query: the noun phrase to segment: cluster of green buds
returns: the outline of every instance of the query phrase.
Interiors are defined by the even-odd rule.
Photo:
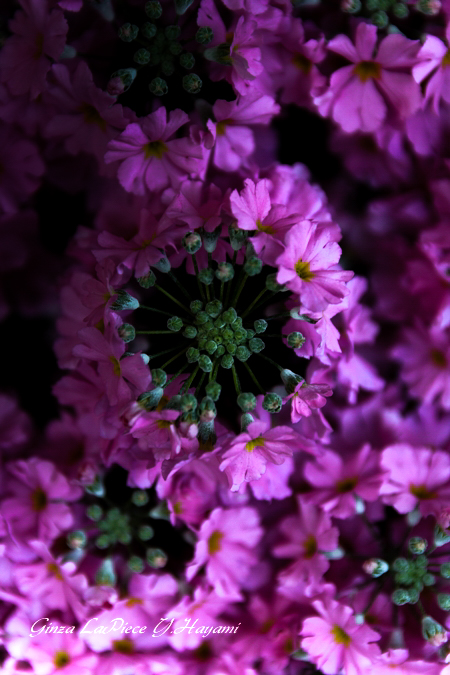
[[[402,27],[402,21],[409,16],[411,9],[414,9],[424,14],[432,15],[437,13],[440,8],[440,4],[439,0],[418,0],[415,5],[399,0],[342,0],[341,5],[342,11],[351,14],[361,14],[369,17],[371,21],[377,28],[384,29],[389,33],[398,33]],[[400,29],[396,25],[400,19]]]
[[[133,58],[134,64],[133,68],[121,69],[112,74],[108,86],[108,92],[112,95],[120,95],[130,88],[138,73],[142,68],[153,69],[152,77],[149,83],[149,89],[152,94],[159,97],[166,95],[169,91],[168,78],[181,73],[181,81],[183,89],[191,94],[198,94],[202,87],[202,79],[193,70],[196,64],[196,57],[192,51],[194,44],[197,57],[200,49],[210,43],[214,36],[212,30],[206,26],[199,27],[194,36],[183,39],[181,35],[181,29],[178,23],[164,26],[158,25],[164,12],[161,3],[157,0],[149,0],[145,5],[146,21],[140,26],[130,23],[126,23],[121,26],[118,33],[119,37],[123,42],[132,43],[134,49]],[[175,0],[175,9],[178,16],[184,15],[194,0]],[[189,43],[190,51],[184,48]],[[205,52],[202,56],[209,57]]]
[[[98,498],[86,507],[85,514],[91,525],[83,529],[74,530],[67,535],[67,544],[72,551],[68,558],[74,557],[80,559],[88,549],[102,551],[107,554],[99,568],[96,577],[96,584],[115,585],[116,576],[112,554],[123,553],[130,572],[139,573],[143,572],[146,566],[156,569],[164,567],[168,560],[167,554],[159,548],[148,546],[155,535],[155,520],[169,520],[169,512],[164,501],[149,509],[150,494],[147,490],[134,489],[128,502],[120,507],[113,505],[106,496],[101,478],[97,477],[94,484],[85,488],[86,495],[94,496]]]
[[[165,316],[160,330],[137,330],[129,323],[123,324],[118,333],[126,343],[138,335],[164,335],[165,344],[172,335],[174,345],[160,352],[147,354],[152,366],[160,357],[174,351],[178,352],[156,368],[152,369],[152,389],[139,397],[138,404],[150,411],[161,405],[181,412],[180,422],[197,423],[201,444],[210,450],[215,440],[214,421],[217,414],[216,404],[221,395],[223,378],[232,377],[238,407],[246,415],[256,408],[256,394],[264,394],[263,409],[275,414],[283,408],[280,394],[264,390],[251,367],[252,362],[257,361],[262,365],[277,369],[287,392],[291,394],[303,378],[273,361],[267,354],[267,344],[274,338],[286,337],[287,345],[294,350],[300,348],[304,342],[304,336],[298,330],[285,335],[270,332],[269,327],[274,319],[293,318],[299,321],[313,321],[293,310],[263,318],[261,308],[275,296],[287,290],[276,281],[276,273],[263,274],[263,263],[256,255],[246,233],[230,225],[229,240],[234,253],[231,261],[215,262],[211,259],[219,237],[220,225],[215,232],[190,232],[183,238],[182,245],[191,257],[197,282],[198,297],[193,299],[171,269],[166,257],[155,268],[167,276],[188,302],[184,302],[167,291],[167,283],[158,286],[154,271],[138,281],[142,288],[160,291],[177,305],[176,314],[140,303],[125,291],[119,293],[112,308],[117,310],[138,308]],[[177,394],[169,399],[164,394],[167,386],[186,370],[191,372]],[[250,302],[242,293],[249,279],[262,277],[261,289]],[[203,246],[206,251],[209,264],[199,271],[196,255]],[[238,252],[244,253],[244,264],[237,265]],[[243,390],[241,384],[244,378],[252,390]],[[189,389],[195,385],[195,393],[189,393]],[[170,375],[167,369],[173,363]]]
[[[436,544],[436,531],[435,534],[435,543],[430,549],[427,540],[422,537],[414,536],[409,538],[408,544],[409,557],[397,557],[390,564],[385,560],[377,558],[372,558],[365,561],[362,566],[365,572],[374,578],[378,578],[390,572],[389,576],[395,587],[391,594],[392,602],[398,606],[410,604],[417,605],[422,618],[422,634],[427,641],[434,646],[441,646],[447,639],[447,634],[445,628],[425,612],[421,600],[421,594],[424,589],[443,584],[442,580],[450,580],[450,562],[441,563],[430,556],[436,548],[450,541],[450,536],[444,541],[440,538]],[[444,611],[450,611],[450,593],[444,592],[435,592],[435,599],[440,609]],[[380,589],[384,584],[382,579],[376,591],[376,595],[372,596],[371,604]],[[427,597],[431,594],[427,591]]]

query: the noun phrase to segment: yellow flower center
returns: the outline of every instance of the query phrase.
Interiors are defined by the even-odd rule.
[[[171,422],[168,420],[158,420],[157,423],[157,427],[160,429],[165,429],[170,427],[171,426]]]
[[[113,640],[113,647],[114,651],[123,654],[132,654],[134,651],[134,645],[132,641],[127,638],[119,640]]]
[[[257,219],[256,222],[257,229],[262,232],[268,233],[273,235],[275,231],[273,227],[269,225],[264,225],[262,224],[260,219]]]
[[[49,573],[57,579],[57,580],[62,581],[63,579],[60,569],[58,565],[54,563],[47,563],[47,569]]]
[[[315,277],[314,273],[310,269],[310,262],[303,262],[300,258],[295,265],[295,271],[299,278],[307,282],[311,281]]]
[[[433,363],[433,364],[440,368],[446,368],[447,366],[447,360],[445,355],[444,352],[436,348],[433,348],[430,353],[431,359]]]
[[[309,535],[303,543],[304,551],[304,557],[308,559],[312,558],[316,554],[318,550],[317,541],[313,535]]]
[[[223,136],[225,133],[226,127],[232,124],[232,120],[230,119],[226,119],[221,121],[217,122],[216,127],[216,135],[219,136]]]
[[[358,483],[358,477],[352,477],[341,480],[336,483],[336,488],[339,493],[344,493],[352,491]]]
[[[265,439],[260,436],[254,439],[253,439],[247,443],[245,447],[247,452],[249,452],[249,453],[254,451],[255,447],[264,447],[265,443]]]
[[[65,651],[57,651],[54,657],[53,662],[56,668],[62,668],[69,664],[70,662],[70,655]]]
[[[423,499],[425,500],[429,499],[433,499],[437,497],[436,491],[430,491],[424,484],[418,485],[411,484],[409,488],[410,493],[419,499]]]
[[[361,81],[364,82],[368,81],[370,79],[379,79],[381,75],[381,67],[379,63],[372,61],[368,60],[366,61],[362,61],[356,65],[353,69],[353,74],[358,76]]]
[[[105,132],[107,127],[105,120],[101,116],[95,107],[83,101],[79,108],[79,112],[82,113],[84,120],[86,124],[95,125],[101,129],[101,131]]]
[[[135,606],[137,605],[141,605],[143,604],[143,600],[140,598],[132,596],[127,601],[125,606],[130,608]]]
[[[215,530],[210,536],[208,540],[208,551],[211,556],[221,550],[221,541],[224,535],[221,531]]]
[[[441,64],[443,68],[450,66],[450,49],[448,49],[442,60]]]
[[[48,503],[47,495],[42,488],[38,487],[33,491],[31,495],[32,507],[34,511],[39,512],[45,509]]]
[[[161,159],[164,154],[168,149],[167,145],[161,141],[154,141],[146,144],[144,147],[145,158],[148,159],[152,158]]]
[[[306,75],[310,73],[313,65],[310,59],[300,53],[298,53],[293,56],[291,61],[295,66],[298,69]]]
[[[337,644],[342,644],[347,647],[348,647],[351,641],[350,637],[338,624],[334,624],[330,632],[334,639]]]
[[[109,359],[113,365],[113,372],[115,376],[120,377],[121,375],[121,368],[120,363],[116,357],[110,355]]]

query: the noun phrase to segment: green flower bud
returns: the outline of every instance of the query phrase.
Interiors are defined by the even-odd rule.
[[[156,282],[156,277],[154,273],[150,270],[148,274],[147,275],[143,277],[139,277],[137,280],[140,286],[146,289],[147,289],[154,286]]]
[[[204,45],[209,43],[214,38],[214,34],[211,28],[207,26],[202,26],[198,28],[195,37],[196,41],[200,44]]]
[[[437,596],[437,600],[440,608],[444,610],[445,611],[450,611],[450,594],[446,593],[439,593]]]
[[[231,369],[234,363],[234,359],[232,355],[230,354],[224,354],[221,359],[221,363],[220,361],[221,366],[225,369]]]
[[[206,49],[203,54],[206,59],[220,64],[221,65],[232,65],[231,50],[231,45],[225,42],[213,47]]]
[[[147,541],[151,539],[154,535],[154,531],[152,527],[148,525],[143,525],[139,528],[138,533],[138,537],[143,541]]]
[[[433,646],[437,647],[443,644],[446,640],[446,630],[436,621],[430,616],[427,616],[422,619],[422,634],[425,639]]]
[[[231,263],[225,262],[219,262],[215,273],[216,277],[220,281],[227,282],[234,278],[234,269]]]
[[[103,512],[102,508],[98,505],[96,504],[92,504],[87,507],[85,512],[87,517],[91,520],[95,522],[99,521],[102,517],[103,516]]]
[[[156,96],[162,96],[168,94],[168,87],[167,82],[163,79],[159,77],[154,77],[151,81],[149,85],[150,92]]]
[[[197,407],[197,401],[196,397],[192,394],[186,394],[181,397],[181,408],[182,412],[186,413],[194,411]]]
[[[119,28],[118,35],[121,40],[125,42],[131,42],[135,40],[138,35],[139,31],[138,26],[129,23],[125,23]]]
[[[152,568],[157,569],[163,568],[167,562],[167,556],[161,549],[153,548],[149,548],[146,552],[146,558],[148,563]]]
[[[255,409],[257,403],[256,398],[254,394],[250,392],[244,392],[240,394],[237,399],[237,403],[243,412],[250,412]]]
[[[277,413],[281,411],[282,405],[282,401],[281,397],[277,394],[273,393],[269,393],[265,395],[262,405],[263,409],[271,413]]]
[[[158,0],[151,0],[145,4],[145,11],[148,17],[153,20],[160,18],[162,14],[162,6]]]
[[[221,391],[221,386],[219,383],[212,381],[207,384],[205,388],[206,393],[208,397],[210,397],[213,401],[217,401],[219,399]]]
[[[157,29],[156,25],[152,23],[148,22],[145,22],[141,27],[141,31],[145,38],[149,39],[150,40],[151,39],[156,35]]]
[[[132,556],[128,561],[128,566],[131,571],[137,574],[141,574],[144,569],[145,564],[143,560],[143,559],[138,556]]]
[[[250,350],[254,353],[258,353],[262,351],[265,347],[265,343],[259,338],[251,338],[249,342],[249,346]]]
[[[277,274],[276,273],[272,273],[267,276],[265,284],[267,289],[272,292],[278,292],[284,290],[285,290],[285,286],[282,285],[277,282],[276,278]]]
[[[137,309],[139,306],[139,301],[124,290],[117,290],[116,293],[117,297],[111,305],[111,309],[114,311],[133,310]]]
[[[175,7],[177,15],[183,15],[191,5],[192,4],[194,0],[175,0]]]
[[[214,272],[211,268],[206,268],[202,270],[201,269],[198,275],[200,282],[206,285],[210,285],[213,283],[214,279]]]
[[[205,307],[205,311],[207,312],[209,316],[215,318],[221,313],[222,309],[222,302],[219,300],[214,300],[212,301],[207,303]]]
[[[120,69],[112,74],[107,85],[107,92],[112,96],[118,96],[128,91],[135,79],[137,74],[137,70],[133,68],[129,68],[125,69]]]
[[[233,342],[227,342],[224,346],[229,355],[230,354],[234,356],[236,352],[237,348],[235,343]]]
[[[241,417],[241,433],[244,433],[247,429],[248,427],[254,420],[253,416],[249,413],[244,413]]]
[[[150,410],[158,405],[159,402],[163,395],[164,391],[162,387],[156,387],[155,389],[151,390],[140,395],[137,399],[138,404],[143,408],[147,410]]]
[[[154,264],[154,267],[161,272],[165,274],[169,272],[171,268],[171,264],[167,257],[163,256],[165,257],[160,258],[158,262]]]
[[[98,474],[94,481],[91,485],[84,487],[85,492],[92,495],[99,497],[103,497],[105,493],[104,485],[101,478]]]
[[[250,340],[255,336],[255,332],[251,329],[247,329],[246,334],[247,339]]]
[[[254,321],[254,329],[257,334],[260,334],[265,332],[267,328],[268,324],[266,320],[262,319],[259,319]]]
[[[136,506],[139,507],[143,506],[147,504],[149,500],[149,496],[145,490],[135,490],[132,494],[131,499],[132,503]]]
[[[167,506],[166,500],[161,500],[148,514],[151,518],[165,520],[170,521],[170,512]]]
[[[243,362],[247,361],[251,354],[250,350],[245,346],[241,345],[237,347],[236,353],[236,357],[239,361]]]
[[[392,601],[395,605],[400,606],[409,603],[410,597],[408,589],[398,588],[392,593],[391,597]]]
[[[68,546],[72,549],[81,549],[85,547],[87,543],[87,537],[86,533],[82,530],[75,530],[67,535],[67,542]]]
[[[220,343],[215,353],[215,357],[216,359],[219,358],[225,354],[225,347],[221,344]]]
[[[122,531],[118,536],[117,538],[119,542],[125,545],[126,545],[130,544],[132,540],[132,536],[131,532],[127,531]]]
[[[136,335],[134,326],[127,323],[123,323],[118,329],[118,334],[121,339],[126,343],[130,342],[134,340]]]
[[[237,313],[235,309],[232,307],[222,312],[222,317],[226,324],[231,324],[235,321],[237,317]]]
[[[384,28],[388,25],[389,21],[387,14],[383,11],[378,11],[371,15],[371,22],[378,28]]]
[[[150,52],[146,49],[145,48],[141,48],[134,53],[133,59],[137,64],[141,65],[145,65],[149,63],[151,56]]]
[[[424,585],[427,586],[431,586],[435,584],[436,583],[436,579],[434,575],[430,573],[426,573],[423,577],[422,580]]]
[[[395,16],[400,19],[406,18],[409,14],[409,10],[406,4],[400,3],[398,3],[393,6],[392,11],[394,15]]]
[[[194,73],[186,74],[182,79],[182,86],[188,93],[195,94],[199,93],[202,87],[202,80],[198,75]]]
[[[435,546],[439,547],[444,545],[450,542],[450,533],[448,530],[444,530],[440,525],[436,524],[434,531],[434,542]]]
[[[196,323],[200,326],[209,322],[210,318],[208,314],[205,311],[201,310],[196,315],[195,319]]]
[[[225,328],[223,329],[222,330],[222,336],[224,343],[232,341],[234,334],[233,336],[233,331],[229,328]]]
[[[428,544],[427,540],[423,538],[419,537],[411,537],[408,542],[408,547],[411,553],[418,555],[423,554],[427,548]]]
[[[169,48],[170,53],[174,56],[177,56],[181,54],[183,47],[177,42],[174,41],[170,43]]]
[[[380,9],[379,0],[366,0],[365,5],[366,5],[366,9],[371,12],[374,12]]]
[[[161,62],[161,69],[164,75],[169,77],[170,76],[175,72],[175,67],[172,61],[166,59],[162,61]]]
[[[200,235],[196,232],[189,232],[184,236],[182,240],[182,244],[186,251],[191,254],[195,254],[202,246],[202,239]]]
[[[409,597],[409,604],[415,604],[419,601],[421,589],[413,587],[412,587],[408,589]]]
[[[219,238],[222,227],[223,226],[219,225],[211,232],[203,232],[203,245],[205,249],[208,253],[212,253],[216,248],[217,242]],[[191,56],[193,55],[187,54],[182,55],[185,56]],[[180,63],[182,58],[180,57]]]
[[[208,340],[205,346],[206,351],[211,355],[216,351],[218,346],[216,342],[212,340]]]
[[[186,326],[182,334],[185,338],[190,339],[194,339],[197,335],[197,328],[189,325],[190,326]]]
[[[288,394],[293,393],[298,384],[303,381],[303,378],[299,375],[295,373],[288,369],[283,369],[280,374],[282,380]]]
[[[203,372],[211,372],[213,367],[213,364],[209,356],[203,354],[199,356],[198,363],[198,364],[200,368]]]
[[[161,369],[152,369],[151,372],[152,378],[152,382],[155,386],[160,387],[164,387],[167,381],[167,375],[165,371]]]
[[[450,579],[450,563],[442,563],[440,567],[440,573],[442,577],[446,579]]]
[[[181,28],[177,25],[170,25],[165,28],[165,36],[169,41],[176,40],[178,39],[181,33]]]
[[[100,534],[96,539],[95,543],[96,547],[103,550],[104,549],[108,548],[110,544],[111,543],[110,538],[107,534]]]
[[[228,227],[228,231],[231,247],[236,251],[240,249],[245,243],[247,241],[248,233],[247,231],[239,229],[237,226],[231,225]]]
[[[355,14],[360,11],[362,4],[361,5],[361,0],[343,0],[341,3],[341,10],[351,14]]]
[[[200,311],[201,311],[203,307],[203,303],[199,300],[192,300],[190,304],[190,309],[192,312],[192,313],[196,314]]]
[[[256,276],[261,272],[263,264],[261,260],[256,256],[252,256],[247,259],[244,265],[244,270],[248,276]]]
[[[167,328],[172,331],[175,332],[179,332],[183,326],[183,322],[182,319],[177,316],[173,316],[168,319],[167,324]]]
[[[406,558],[400,557],[393,561],[392,567],[394,571],[399,572],[405,572],[409,571],[410,566],[409,562]]]
[[[106,585],[113,586],[117,583],[117,578],[114,569],[114,564],[112,558],[106,558],[101,564],[95,575],[95,583],[98,585]]]
[[[375,558],[372,558],[365,561],[362,566],[364,571],[368,574],[374,578],[376,578],[382,575],[387,572],[389,568],[389,564],[384,560]]]
[[[305,337],[299,332],[294,331],[290,333],[287,338],[288,345],[293,348],[297,348],[298,349],[302,347],[305,342]]]
[[[198,349],[193,347],[189,347],[186,353],[186,358],[188,362],[189,363],[193,363],[198,361],[200,356],[200,353]]]

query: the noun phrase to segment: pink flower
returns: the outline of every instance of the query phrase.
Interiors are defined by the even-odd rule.
[[[346,35],[339,35],[329,42],[328,48],[349,60],[355,65],[345,66],[332,74],[328,91],[314,99],[320,113],[325,116],[330,115],[347,132],[361,131],[372,132],[380,128],[391,109],[396,112],[400,118],[404,119],[410,116],[419,108],[421,101],[420,90],[409,71],[418,61],[419,42],[408,39],[401,34],[391,34],[383,39],[374,57],[377,38],[377,27],[362,22],[357,26],[355,46]]]
[[[246,431],[235,437],[231,442],[229,448],[222,454],[222,461],[219,467],[221,471],[226,471],[232,492],[238,491],[240,486],[244,481],[248,482],[257,480],[265,473],[267,463],[282,464],[286,457],[291,457],[294,451],[295,445],[298,438],[296,432],[285,426],[280,426],[270,429],[271,425],[259,420],[255,420],[249,424]]]
[[[56,108],[47,125],[45,131],[46,136],[50,138],[61,137],[65,139],[65,147],[70,154],[77,154],[84,151],[95,155],[101,169],[108,141],[117,136],[125,127],[127,122],[121,105],[115,103],[115,99],[94,85],[92,73],[84,61],[80,61],[76,70],[71,78],[69,71],[64,65],[54,65],[52,69],[54,84],[49,88],[48,95],[49,100]]]
[[[276,262],[279,269],[277,277],[278,282],[287,286],[291,290],[299,294],[301,302],[309,309],[313,311],[322,311],[330,304],[337,304],[348,294],[348,290],[344,284],[353,277],[353,272],[334,269],[338,262],[341,254],[341,249],[333,238],[333,234],[327,223],[319,223],[306,220],[290,228],[286,237],[286,250],[278,257]]]
[[[440,667],[437,663],[428,662],[421,660],[409,660],[409,654],[407,649],[389,649],[388,651],[380,655],[372,665],[372,671],[378,675],[391,675],[395,669],[395,675],[438,675],[444,673],[445,669],[441,672]]]
[[[401,375],[403,380],[409,385],[411,395],[417,397],[425,403],[432,403],[436,398],[445,410],[450,410],[450,344],[448,332],[435,329],[428,330],[417,320],[414,328],[406,328],[403,333],[403,339],[392,351],[392,355],[403,364]]]
[[[196,545],[194,559],[187,569],[186,574],[188,581],[191,581],[203,565],[206,565],[206,577],[213,587],[218,596],[232,600],[241,600],[242,596],[239,589],[251,570],[252,566],[259,562],[254,549],[263,534],[257,513],[252,507],[228,509],[218,508],[213,510],[208,519],[203,522],[199,534],[199,539]]]
[[[41,460],[36,458],[9,463],[7,469],[14,479],[9,482],[8,487],[14,496],[5,498],[2,505],[2,513],[5,519],[10,522],[15,532],[25,535],[31,532],[36,533],[43,541],[49,541],[58,536],[60,532],[66,530],[72,526],[73,518],[70,508],[63,502],[78,500],[83,493],[79,487],[71,486],[65,476],[61,474],[51,462]]]
[[[273,553],[276,557],[296,559],[293,563],[279,575],[280,591],[289,594],[294,586],[298,591],[298,586],[307,587],[317,590],[317,585],[330,565],[323,552],[337,549],[339,533],[337,529],[332,526],[330,517],[315,506],[307,503],[301,496],[297,496],[298,515],[289,516],[282,521],[278,528],[287,542],[275,546]]]
[[[273,117],[281,110],[272,97],[256,92],[252,92],[245,96],[239,96],[236,101],[231,102],[219,100],[213,105],[213,113],[215,121],[209,120],[207,126],[213,137],[211,140],[214,144],[214,152],[213,161],[215,166],[225,171],[237,171],[242,164],[242,160],[248,157],[253,153],[255,146],[253,131],[249,127],[255,125],[268,125]]]
[[[423,516],[431,514],[438,515],[442,509],[447,508],[450,498],[450,458],[447,452],[422,448],[415,448],[407,444],[395,444],[383,449],[380,465],[389,473],[381,486],[380,493],[384,502],[393,506],[401,513],[408,513],[418,506]]]
[[[370,644],[380,639],[380,635],[364,624],[360,625],[355,622],[351,608],[341,604],[328,597],[323,600],[316,600],[311,603],[321,617],[311,617],[304,620],[302,630],[300,634],[304,637],[300,644],[320,670],[327,675],[334,675],[342,669],[345,675],[361,675],[373,667],[374,660],[380,652],[378,646]]]
[[[352,456],[344,459],[333,451],[327,450],[313,462],[308,462],[305,466],[304,473],[305,477],[316,489],[304,496],[307,500],[319,505],[329,514],[339,518],[347,518],[356,513],[356,506],[355,495],[366,501],[373,501],[378,498],[383,478],[383,474],[379,467],[379,457],[377,452],[371,449],[370,444],[365,444],[359,451]]]
[[[207,232],[212,232],[221,222],[220,212],[222,204],[222,191],[213,184],[209,184],[199,181],[185,181],[169,206],[165,214],[168,218],[178,220],[188,225],[192,230],[204,227]]]
[[[331,396],[333,392],[328,384],[308,384],[304,382],[299,382],[294,391],[283,400],[283,404],[291,399],[291,419],[292,423],[297,423],[303,416],[308,417],[312,414],[312,410],[323,407],[326,403],[326,397]]]
[[[118,172],[118,179],[125,190],[143,196],[147,190],[151,192],[162,190],[170,184],[176,189],[181,181],[191,175],[198,175],[203,154],[202,148],[192,142],[189,138],[170,139],[178,129],[189,121],[188,115],[179,109],[171,111],[168,121],[166,109],[162,107],[139,121],[141,122],[129,124],[117,140],[110,141],[108,151],[105,156],[105,162],[109,163],[117,161],[121,162]]]
[[[6,42],[1,51],[0,59],[1,79],[6,82],[11,92],[16,96],[30,92],[31,98],[35,99],[45,88],[46,76],[53,61],[58,61],[65,45],[68,27],[63,14],[60,10],[55,9],[49,12],[46,0],[22,0],[21,4],[23,9],[17,12],[10,22],[9,27],[13,34]]]
[[[448,42],[450,39],[450,22],[445,31],[446,44],[434,35],[427,35],[423,45],[419,52],[418,57],[422,60],[413,67],[413,75],[416,82],[420,83],[427,79],[426,86],[426,93],[425,97],[426,101],[432,100],[435,113],[439,115],[439,106],[441,99],[450,104],[450,52],[448,46]]]
[[[110,327],[104,334],[96,328],[90,327],[80,331],[79,335],[82,343],[75,346],[73,351],[76,356],[96,362],[99,375],[103,381],[110,404],[126,403],[146,389],[151,381],[150,373],[140,354],[135,354],[122,358],[125,351],[125,344]]]

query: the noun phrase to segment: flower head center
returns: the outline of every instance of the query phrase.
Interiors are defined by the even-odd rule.
[[[330,632],[333,637],[336,644],[342,644],[346,647],[350,646],[351,640],[350,636],[337,624],[334,624]]]
[[[48,563],[47,565],[47,569],[50,574],[60,581],[64,579],[63,578],[59,567],[56,563]]]
[[[116,377],[120,377],[121,375],[121,368],[120,363],[116,357],[110,355],[109,359],[113,365],[113,372]]]
[[[304,557],[308,559],[312,558],[318,551],[318,547],[316,538],[311,533],[303,543],[304,551]]]
[[[381,66],[377,62],[368,60],[366,61],[362,61],[356,65],[353,69],[353,74],[358,76],[361,82],[366,82],[370,79],[379,79],[381,75]]]
[[[221,541],[224,535],[220,530],[215,530],[208,539],[208,551],[211,556],[221,550]]]
[[[260,436],[246,443],[246,451],[250,453],[251,452],[253,452],[256,447],[264,447],[265,443],[265,438]]]
[[[419,499],[424,499],[424,500],[436,498],[437,496],[436,492],[428,489],[424,484],[418,485],[411,484],[409,489],[410,493]]]
[[[44,34],[42,33],[38,33],[36,37],[35,44],[35,48],[34,57],[36,60],[43,56],[44,50]]]
[[[153,141],[148,143],[144,146],[144,150],[145,158],[148,159],[152,158],[161,159],[164,154],[168,151],[168,147],[164,142],[160,141]]]
[[[226,127],[232,124],[232,120],[230,119],[227,119],[217,122],[216,127],[216,134],[217,136],[221,136],[225,135]]]
[[[443,68],[450,66],[450,49],[448,49],[443,58],[441,64]]]
[[[346,478],[341,480],[336,483],[336,488],[339,493],[346,493],[352,491],[356,486],[358,482],[358,477],[354,477]]]
[[[257,229],[262,232],[264,232],[270,234],[274,234],[275,231],[273,227],[269,225],[264,225],[262,224],[260,219],[257,219],[256,222]]]
[[[69,664],[70,662],[70,656],[67,651],[57,651],[54,657],[53,662],[56,668],[62,668]]]
[[[37,512],[43,511],[46,507],[48,503],[47,495],[42,488],[38,487],[33,491],[31,496],[32,506],[33,510]]]
[[[310,269],[310,262],[303,262],[300,258],[295,265],[295,271],[299,278],[307,282],[311,281],[315,277],[314,273]]]
[[[132,641],[127,638],[119,640],[113,640],[113,647],[114,651],[123,654],[132,654],[134,651],[134,645]]]
[[[98,111],[95,107],[85,102],[80,105],[79,111],[83,116],[85,123],[89,125],[95,125],[101,129],[104,133],[106,131],[107,125],[105,121],[101,116]]]
[[[311,72],[312,66],[313,65],[310,59],[300,53],[296,53],[292,58],[292,62],[294,66],[304,74],[307,75]]]
[[[430,353],[431,359],[434,365],[440,368],[446,368],[447,366],[447,360],[445,355],[443,351],[436,348],[433,348]]]

